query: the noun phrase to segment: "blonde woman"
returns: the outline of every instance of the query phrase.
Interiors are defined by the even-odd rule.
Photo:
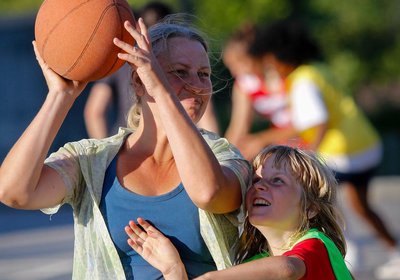
[[[195,124],[202,116],[212,95],[211,72],[206,41],[197,30],[187,26],[186,22],[165,22],[155,25],[148,31],[141,18],[136,26],[126,21],[125,26],[136,42],[136,46],[132,46],[115,38],[114,43],[121,48],[120,58],[127,61],[132,68],[132,85],[138,99],[129,116],[128,128],[120,130],[117,135],[98,140],[92,139],[69,143],[45,160],[50,147],[69,110],[84,88],[85,84],[64,79],[51,70],[36,51],[36,55],[49,87],[49,93],[42,107],[33,121],[11,150],[0,168],[0,201],[11,207],[25,209],[43,209],[48,214],[56,213],[61,204],[68,203],[74,210],[75,236],[73,279],[160,279],[162,275],[126,244],[126,237],[123,229],[129,220],[139,216],[147,216],[151,222],[159,225],[162,232],[170,237],[181,254],[189,277],[195,277],[211,270],[229,267],[231,263],[228,250],[238,235],[238,217],[250,174],[250,165],[227,140],[197,128]]]

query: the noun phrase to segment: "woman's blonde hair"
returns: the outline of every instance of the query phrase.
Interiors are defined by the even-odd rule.
[[[201,43],[207,53],[208,53],[209,49],[205,35],[191,24],[192,16],[185,14],[172,14],[165,17],[163,20],[149,28],[149,37],[153,52],[156,57],[168,48],[168,44],[167,43],[168,39],[179,37],[197,41]],[[134,99],[134,105],[130,108],[127,119],[127,127],[135,129],[139,124],[141,113],[141,99],[136,95]]]
[[[273,155],[275,156],[273,164],[280,168],[286,168],[294,177],[298,183],[302,186],[301,209],[299,225],[298,229],[291,237],[287,244],[288,250],[302,236],[309,230],[313,228],[317,229],[322,232],[332,240],[338,248],[344,258],[346,251],[346,245],[342,229],[343,221],[341,216],[337,210],[336,199],[337,182],[332,171],[327,166],[324,161],[313,152],[287,146],[269,146],[259,153],[253,162],[254,171],[263,165],[266,160]],[[258,229],[251,225],[247,216],[246,218],[243,232],[237,245],[236,263],[240,263],[244,260],[259,253],[267,251],[271,254],[268,242]]]

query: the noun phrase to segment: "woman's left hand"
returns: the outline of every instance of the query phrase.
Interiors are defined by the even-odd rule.
[[[126,53],[119,53],[118,57],[123,60],[127,61],[137,73],[146,89],[148,94],[154,98],[160,93],[160,90],[165,90],[168,85],[164,72],[161,68],[155,55],[153,54],[148,31],[142,18],[140,18],[134,27],[129,21],[124,22],[124,26],[136,42],[135,47],[114,37],[114,44],[123,50]]]

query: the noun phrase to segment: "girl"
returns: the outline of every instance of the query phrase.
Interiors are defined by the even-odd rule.
[[[237,245],[236,266],[224,270],[209,272],[196,279],[353,279],[344,262],[344,257],[346,253],[346,245],[339,222],[340,218],[335,205],[337,183],[331,171],[313,154],[299,149],[286,146],[270,146],[263,150],[255,159],[253,164],[254,170],[253,185],[248,189],[246,197],[247,215],[243,232]],[[166,279],[187,279],[184,268],[177,252],[168,240],[158,230],[143,219],[139,218],[138,223],[144,230],[131,221],[125,229],[130,238],[128,242],[131,247],[162,272]]]

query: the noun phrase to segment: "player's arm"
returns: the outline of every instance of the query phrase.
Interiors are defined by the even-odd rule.
[[[211,279],[226,280],[282,280],[300,279],[306,274],[306,267],[304,262],[300,259],[295,257],[281,256],[277,256],[275,257],[269,257],[256,260],[234,266],[224,270],[209,272],[195,279],[198,280],[207,280]]]
[[[245,93],[241,92],[237,86],[234,86],[232,93],[232,108],[231,119],[229,125],[225,134],[225,136],[232,144],[236,145],[240,149],[240,145],[241,139],[247,135],[250,131],[251,126],[253,118],[253,110],[252,106],[251,101]]]
[[[212,100],[210,100],[210,101],[204,113],[204,114],[200,120],[197,124],[198,127],[202,128],[215,133],[219,134],[220,132],[218,123],[213,104]]]
[[[108,133],[107,121],[106,114],[107,116],[107,111],[112,100],[112,88],[106,83],[102,82],[98,82],[94,84],[91,90],[87,101],[84,110],[84,116],[87,132],[90,138],[94,138],[99,139],[107,137]]]
[[[75,100],[85,87],[86,83],[77,82],[64,79],[50,69],[40,56],[34,43],[34,48],[36,56],[49,88],[49,92],[41,108],[31,123],[9,152],[2,164],[0,170],[0,201],[5,204],[15,208],[28,209],[36,209],[50,207],[60,203],[65,196],[67,189],[64,183],[60,177],[55,171],[48,167],[44,166],[44,160],[47,155],[51,145],[69,110],[72,106]]]

